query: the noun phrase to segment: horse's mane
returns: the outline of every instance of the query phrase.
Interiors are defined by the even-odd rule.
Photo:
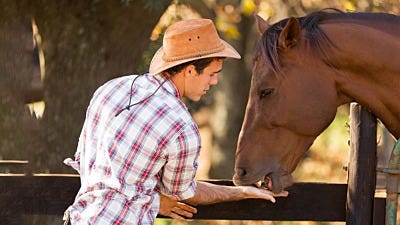
[[[311,13],[303,17],[298,17],[302,29],[306,30],[306,42],[311,48],[315,54],[326,59],[327,55],[328,49],[334,47],[334,45],[324,31],[320,28],[319,24],[331,21],[344,19],[353,21],[364,20],[362,21],[373,20],[382,20],[387,21],[398,20],[399,18],[391,14],[379,13],[361,13],[355,12],[347,13],[336,9],[331,8]],[[261,43],[258,48],[262,47],[262,52],[271,65],[272,69],[276,72],[280,69],[279,54],[278,40],[280,32],[282,31],[289,19],[287,18],[274,24],[265,31],[262,36]]]

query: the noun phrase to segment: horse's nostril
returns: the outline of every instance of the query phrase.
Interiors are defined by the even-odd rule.
[[[241,168],[237,168],[236,171],[237,176],[241,176],[242,177],[246,175],[247,174],[246,170]]]

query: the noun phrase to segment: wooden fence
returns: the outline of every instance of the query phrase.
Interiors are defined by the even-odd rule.
[[[257,220],[280,221],[346,221],[346,225],[385,225],[385,198],[375,198],[376,166],[376,118],[361,106],[357,105],[351,108],[351,141],[350,145],[351,151],[348,169],[349,175],[348,184],[316,183],[296,183],[288,189],[290,195],[286,198],[278,198],[276,204],[263,200],[253,199],[231,202],[220,203],[198,207],[198,212],[193,219],[216,220],[220,219],[227,220]],[[59,215],[61,220],[64,211],[73,200],[80,186],[79,177],[75,175],[49,174],[1,174],[0,179],[0,217],[5,224],[9,224],[7,220],[15,221],[19,214]],[[228,180],[208,181],[223,185],[234,185]]]

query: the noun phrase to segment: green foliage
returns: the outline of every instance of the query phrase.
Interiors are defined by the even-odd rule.
[[[142,74],[148,72],[150,63],[152,59],[153,56],[160,47],[162,44],[162,38],[158,38],[157,40],[153,41],[150,42],[147,49],[143,54],[137,69],[136,73],[138,74]]]

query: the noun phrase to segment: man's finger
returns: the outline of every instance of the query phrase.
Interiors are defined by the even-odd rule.
[[[275,194],[272,192],[268,190],[262,189],[258,189],[261,193],[259,197],[270,201],[274,203],[276,202],[276,199],[274,197],[286,196],[284,195],[286,194],[287,197],[287,193],[285,193]]]
[[[169,217],[174,218],[172,219],[176,219],[182,222],[185,221],[185,218],[173,212],[172,211],[169,215]]]
[[[174,207],[173,209],[172,207],[172,212],[179,215],[183,216],[187,218],[192,218],[193,216],[194,215],[190,212],[186,211],[185,210],[178,207]]]
[[[266,192],[271,195],[275,197],[287,197],[289,193],[287,192],[289,191],[283,191],[280,193],[275,194],[275,193],[267,189],[258,189],[264,192]]]
[[[277,194],[273,193],[273,196],[278,197],[287,197],[289,195],[288,191],[282,191],[282,192]]]
[[[268,195],[264,195],[264,199],[268,200],[274,203],[276,202],[275,198],[271,195],[267,194]]]
[[[197,213],[197,209],[196,208],[191,206],[184,203],[178,202],[178,207],[179,207],[185,210],[186,211],[193,213]]]

